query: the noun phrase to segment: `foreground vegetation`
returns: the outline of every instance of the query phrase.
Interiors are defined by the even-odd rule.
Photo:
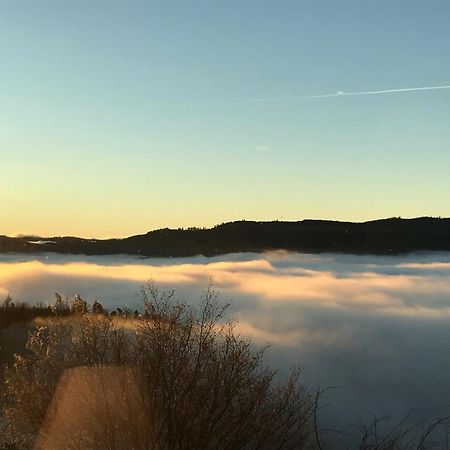
[[[56,302],[50,306],[16,304],[9,296],[0,307],[0,342],[2,354],[0,429],[0,444],[10,449],[197,449],[334,449],[333,438],[319,427],[319,394],[310,395],[299,381],[299,372],[295,371],[283,385],[275,381],[275,372],[263,365],[263,350],[255,350],[250,341],[235,335],[232,324],[223,321],[227,305],[221,306],[213,289],[208,288],[197,308],[176,300],[173,291],[160,292],[151,283],[142,290],[143,306],[141,313],[119,308],[109,313],[98,301],[90,305],[78,296],[69,301],[56,294]],[[446,440],[436,441],[436,428],[446,426],[446,420],[440,420],[421,430],[404,421],[383,432],[380,419],[360,429],[361,439],[356,449],[407,449],[448,448]]]
[[[172,302],[172,293],[160,293],[153,285],[144,290],[144,316],[126,315],[111,317],[97,304],[90,308],[79,296],[70,304],[64,304],[59,297],[52,310],[56,316],[49,317],[31,333],[26,345],[26,353],[15,356],[12,364],[6,369],[3,396],[4,436],[18,448],[133,449],[163,449],[310,448],[312,402],[298,382],[298,373],[294,373],[285,385],[276,385],[273,371],[262,366],[262,352],[254,350],[249,342],[236,336],[231,325],[222,323],[224,308],[218,305],[214,291],[207,291],[198,310],[180,302]]]

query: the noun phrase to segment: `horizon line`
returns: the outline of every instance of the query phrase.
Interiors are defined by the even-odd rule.
[[[222,225],[240,222],[271,223],[272,222],[288,222],[293,223],[307,221],[321,221],[330,222],[353,223],[360,224],[378,221],[396,219],[407,220],[428,219],[449,220],[450,216],[441,216],[423,215],[421,216],[412,216],[408,217],[396,216],[382,217],[363,220],[336,219],[316,218],[306,218],[289,220],[281,219],[255,220],[257,219],[238,219],[221,222],[211,226],[197,226],[171,227],[170,226],[154,228],[147,231],[127,235],[103,237],[85,236],[79,236],[72,234],[55,234],[45,235],[30,233],[4,234],[0,233],[0,237],[5,237],[14,239],[33,238],[47,239],[48,238],[74,238],[86,240],[102,240],[125,239],[130,237],[144,235],[152,232],[161,230],[186,231],[190,229],[205,230],[210,230]]]

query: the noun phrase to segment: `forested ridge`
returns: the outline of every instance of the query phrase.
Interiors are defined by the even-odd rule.
[[[296,222],[276,221],[269,222],[241,221],[225,223],[212,228],[160,229],[121,239],[88,239],[64,236],[52,237],[28,236],[16,237],[0,236],[0,252],[18,252],[22,253],[49,252],[96,255],[119,254],[129,254],[147,256],[175,257],[201,255],[209,256],[240,252],[259,252],[278,249],[307,252],[336,252],[382,254],[395,254],[412,251],[429,250],[450,250],[450,218],[439,218],[424,217],[412,219],[392,218],[358,223],[323,220],[305,220]]]

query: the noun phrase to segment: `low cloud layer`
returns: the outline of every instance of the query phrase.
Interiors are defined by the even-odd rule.
[[[230,314],[238,320],[237,331],[250,336],[259,344],[272,343],[266,359],[284,374],[290,367],[299,366],[303,368],[305,381],[311,386],[340,386],[327,394],[326,401],[333,405],[324,410],[323,417],[340,425],[372,419],[376,415],[392,414],[398,417],[414,409],[418,418],[450,415],[450,400],[446,400],[450,387],[450,360],[448,356],[450,337],[450,253],[415,254],[398,257],[338,255],[310,255],[282,252],[264,254],[243,254],[212,258],[199,257],[186,259],[137,259],[130,257],[82,257],[58,255],[39,255],[34,258],[24,255],[0,255],[0,298],[8,293],[19,300],[32,301],[52,301],[55,292],[72,296],[78,293],[88,299],[99,299],[109,307],[126,304],[136,308],[139,304],[138,288],[151,278],[161,288],[177,288],[180,297],[195,301],[212,278],[222,300],[232,302]]]

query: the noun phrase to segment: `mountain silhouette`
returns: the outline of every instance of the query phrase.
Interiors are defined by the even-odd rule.
[[[450,218],[440,218],[422,217],[413,219],[391,218],[358,223],[323,220],[305,220],[293,222],[281,221],[262,222],[250,221],[240,221],[225,223],[212,228],[160,229],[143,234],[120,239],[88,239],[73,237],[16,237],[0,236],[0,252],[16,252],[25,253],[48,252],[95,255],[127,254],[144,256],[177,257],[200,255],[210,256],[230,253],[247,252],[259,252],[278,249],[311,253],[326,252],[381,254],[396,254],[413,251],[432,250],[450,250]]]

